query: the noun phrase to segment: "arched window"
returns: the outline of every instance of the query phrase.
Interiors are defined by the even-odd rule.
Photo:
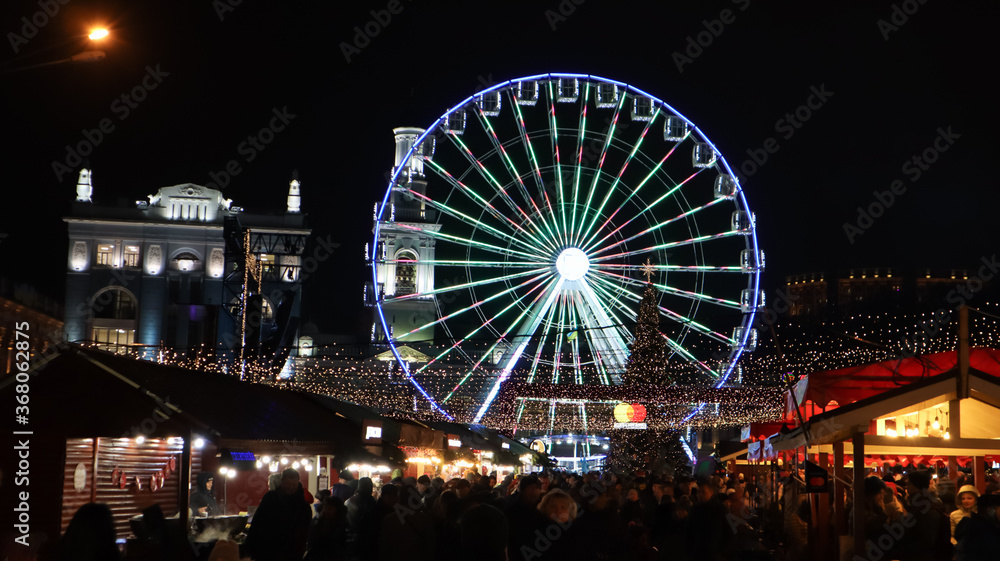
[[[130,292],[120,287],[108,287],[95,294],[91,304],[91,310],[95,319],[132,320],[136,320],[136,300]]]
[[[118,286],[107,287],[96,293],[90,302],[91,319],[90,324],[90,338],[100,349],[120,353],[125,353],[130,345],[134,345],[136,340],[137,312],[137,302],[135,296],[125,288]]]
[[[395,291],[396,295],[404,295],[416,293],[416,265],[418,258],[415,252],[408,250],[404,250],[396,253],[395,282]]]

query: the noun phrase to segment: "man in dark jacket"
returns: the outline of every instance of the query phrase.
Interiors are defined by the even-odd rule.
[[[200,472],[197,477],[197,481],[196,490],[191,494],[190,501],[190,507],[196,517],[217,516],[223,514],[220,510],[218,506],[212,490],[214,478],[212,474],[207,472]]]
[[[300,482],[298,472],[292,468],[287,468],[282,473],[281,481],[278,489],[265,494],[253,518],[246,540],[246,550],[255,561],[285,561],[301,559],[306,549],[309,528],[312,515],[310,505],[306,501],[303,488]]]
[[[904,536],[899,549],[899,558],[905,561],[934,561],[938,559],[951,559],[953,553],[950,541],[950,520],[947,510],[942,503],[929,489],[931,474],[925,470],[919,470],[908,473],[906,485],[907,511],[915,519]]]

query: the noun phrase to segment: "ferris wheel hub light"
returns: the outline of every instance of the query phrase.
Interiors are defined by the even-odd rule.
[[[556,261],[556,267],[558,272],[565,280],[572,281],[580,280],[588,272],[590,263],[589,259],[583,251],[573,246],[562,251],[559,255]]]

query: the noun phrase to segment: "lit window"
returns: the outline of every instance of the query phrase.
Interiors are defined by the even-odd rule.
[[[416,266],[417,256],[413,252],[407,251],[402,251],[397,256],[395,280],[396,278],[396,295],[404,295],[416,293]]]
[[[277,263],[276,256],[272,254],[259,254],[258,257],[261,263],[261,270],[266,275],[274,275],[277,270]]]
[[[112,259],[114,248],[114,244],[98,244],[97,261],[97,265],[102,266],[112,266],[113,262]]]
[[[131,329],[108,328],[94,327],[92,334],[92,339],[99,349],[123,354],[127,351],[127,347],[133,344],[134,340],[135,330]]]
[[[140,250],[139,246],[130,245],[126,245],[124,255],[124,266],[134,268],[139,267],[139,256]]]

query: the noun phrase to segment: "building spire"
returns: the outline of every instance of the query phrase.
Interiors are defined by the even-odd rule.
[[[300,193],[300,183],[298,180],[298,171],[293,169],[287,200],[287,213],[294,214],[300,213],[301,200]]]
[[[92,187],[91,178],[92,172],[85,167],[80,170],[76,189],[77,195],[76,202],[83,202],[92,203],[91,197],[92,193]]]

